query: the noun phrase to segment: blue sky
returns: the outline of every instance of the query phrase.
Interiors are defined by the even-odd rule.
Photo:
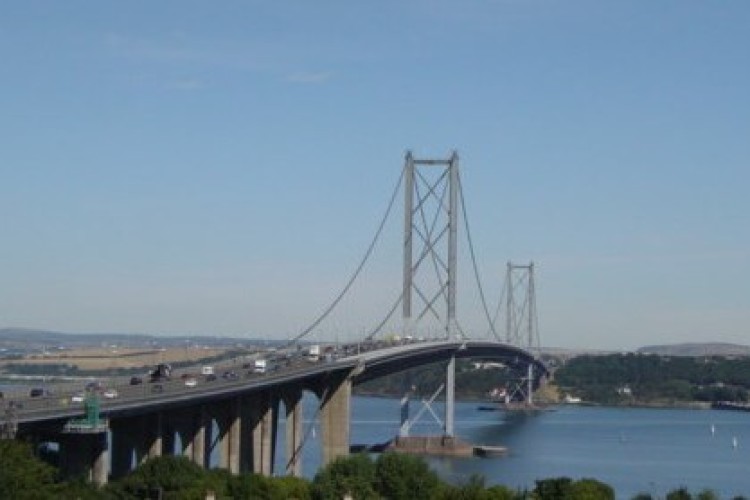
[[[498,301],[507,261],[535,261],[541,343],[552,346],[628,349],[651,343],[694,341],[750,342],[750,140],[750,3],[743,1],[478,1],[286,2],[19,2],[4,4],[0,18],[0,228],[0,326],[22,326],[76,332],[124,332],[289,337],[308,325],[344,286],[375,231],[409,149],[420,157],[443,157],[458,149],[470,225],[488,299]],[[318,335],[351,339],[380,320],[400,290],[402,209],[399,205],[364,275]],[[458,317],[467,332],[486,333],[463,237],[460,255]]]

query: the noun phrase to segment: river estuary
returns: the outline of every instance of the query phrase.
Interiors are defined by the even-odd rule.
[[[516,488],[533,488],[535,479],[562,476],[574,478],[593,477],[609,484],[616,490],[617,498],[628,499],[642,491],[661,497],[669,491],[684,485],[695,493],[708,487],[725,499],[740,494],[750,497],[750,413],[713,410],[614,408],[575,406],[557,406],[548,411],[531,414],[479,411],[477,403],[461,402],[456,406],[456,433],[460,437],[476,444],[508,446],[510,452],[504,456],[489,458],[428,458],[431,465],[444,480],[456,483],[464,482],[473,474],[482,474],[488,484],[502,484]],[[364,397],[354,397],[352,405],[352,442],[371,444],[387,441],[398,432],[399,401],[395,399]],[[311,427],[303,464],[305,476],[313,475],[319,464],[319,435]],[[426,411],[419,424],[415,425],[411,434],[440,433],[440,428]],[[314,401],[308,401],[307,416],[314,415]],[[433,406],[439,416],[442,412],[442,405],[436,402]],[[417,403],[412,403],[412,416],[418,411]]]
[[[641,491],[663,498],[666,492],[684,486],[694,493],[710,488],[724,500],[740,494],[750,498],[750,413],[714,410],[617,408],[563,405],[532,414],[498,411],[479,411],[480,402],[458,402],[456,406],[456,435],[474,444],[506,446],[509,450],[507,455],[489,458],[448,458],[428,457],[429,464],[444,480],[458,484],[467,481],[474,473],[484,476],[487,485],[501,484],[516,488],[533,488],[536,479],[566,476],[576,479],[590,477],[606,482],[615,489],[618,499],[629,499]],[[368,445],[386,442],[399,432],[399,400],[395,399],[356,396],[352,400],[351,443]],[[320,430],[314,422],[317,400],[309,395],[304,398],[305,429],[308,435],[303,453],[303,474],[311,478],[320,466]],[[413,435],[441,433],[441,428],[427,411],[411,430]],[[277,471],[284,471],[283,418],[278,435]],[[442,418],[442,402],[434,402],[432,408]],[[412,401],[411,416],[415,415],[421,405]],[[215,465],[219,457],[211,457]]]

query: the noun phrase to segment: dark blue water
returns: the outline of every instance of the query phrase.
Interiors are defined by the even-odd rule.
[[[659,496],[684,485],[694,492],[709,488],[724,498],[742,494],[750,497],[750,413],[709,410],[655,409],[631,409],[561,406],[549,411],[532,414],[517,414],[477,411],[477,403],[458,403],[456,410],[456,432],[458,436],[476,444],[508,446],[510,452],[505,456],[489,458],[428,458],[430,465],[444,480],[459,484],[474,474],[483,474],[488,485],[502,484],[516,488],[533,488],[536,479],[564,476],[575,478],[591,477],[608,483],[616,490],[618,498],[630,498],[641,491]],[[392,399],[354,397],[352,404],[351,443],[376,443],[388,440],[398,433],[399,401]],[[319,465],[319,434],[311,432],[303,458],[305,476],[312,476]],[[426,411],[420,424],[415,425],[411,434],[440,434],[440,427]],[[307,401],[306,418],[314,420],[314,401]],[[442,417],[442,404],[434,403],[434,410]],[[412,414],[419,410],[413,402]]]

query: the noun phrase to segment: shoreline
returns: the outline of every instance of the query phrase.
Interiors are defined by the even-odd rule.
[[[610,408],[628,408],[661,409],[684,409],[707,410],[712,409],[712,403],[701,401],[683,401],[661,402],[633,402],[625,404],[607,404],[594,402],[566,403],[562,401],[545,401],[539,403],[541,407],[550,406],[569,406],[573,407],[578,406]],[[487,405],[498,405],[501,411],[501,404],[488,398],[472,397],[462,397],[456,396],[456,402],[467,403],[481,403]],[[399,400],[403,396],[394,394],[374,393],[353,391],[352,396]],[[420,401],[416,397],[413,401]],[[445,398],[438,398],[442,402]]]

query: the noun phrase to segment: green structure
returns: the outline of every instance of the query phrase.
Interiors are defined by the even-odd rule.
[[[100,414],[100,402],[97,393],[89,393],[84,402],[85,415],[84,418],[75,419],[71,419],[65,426],[64,432],[69,433],[92,433],[105,432],[108,428],[108,424],[106,420],[101,419]]]

